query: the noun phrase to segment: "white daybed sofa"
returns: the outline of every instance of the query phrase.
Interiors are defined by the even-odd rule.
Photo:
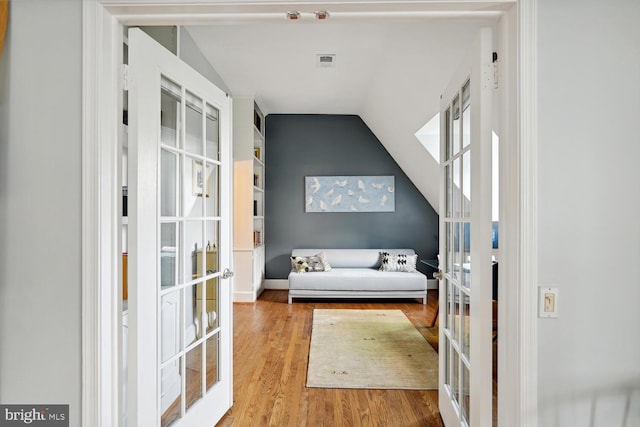
[[[425,305],[427,301],[427,278],[423,273],[416,271],[409,272],[403,271],[380,271],[381,261],[381,252],[387,252],[391,254],[405,254],[409,256],[415,256],[414,250],[410,249],[293,249],[292,254],[292,270],[288,276],[289,286],[288,303],[291,304],[294,298],[421,298]],[[297,272],[293,264],[293,257],[309,257],[322,253],[330,266],[330,271]]]

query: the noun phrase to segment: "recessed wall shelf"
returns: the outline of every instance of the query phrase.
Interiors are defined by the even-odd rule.
[[[265,273],[264,252],[265,236],[264,232],[265,180],[265,155],[264,114],[253,97],[236,97],[233,101],[234,193],[234,263],[236,274],[234,278],[234,300],[243,302],[255,301],[261,291]]]

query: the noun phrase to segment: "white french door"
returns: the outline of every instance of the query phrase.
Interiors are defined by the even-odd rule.
[[[440,303],[441,311],[439,343],[439,409],[446,426],[492,426],[492,292],[491,211],[492,185],[491,148],[492,92],[493,88],[491,36],[491,29],[482,29],[479,34],[468,56],[455,74],[441,100],[441,153],[440,240],[439,244],[440,266],[443,273],[440,286]]]
[[[129,326],[128,353],[128,425],[137,427],[166,426],[212,427],[232,405],[232,333],[231,272],[231,223],[230,219],[231,157],[230,129],[231,101],[226,94],[138,29],[130,29],[129,34]]]

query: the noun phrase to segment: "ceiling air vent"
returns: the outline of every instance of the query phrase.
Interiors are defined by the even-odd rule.
[[[316,64],[318,68],[333,68],[335,67],[336,55],[334,54],[318,54]]]

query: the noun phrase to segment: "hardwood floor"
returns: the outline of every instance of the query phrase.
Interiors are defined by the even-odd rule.
[[[437,291],[430,291],[427,307],[417,300],[401,300],[387,301],[370,300],[344,301],[302,300],[287,305],[287,291],[266,290],[256,303],[234,304],[234,405],[217,426],[391,426],[398,427],[443,426],[438,409],[438,390],[419,391],[407,390],[367,390],[306,388],[306,373],[312,321],[313,308],[330,308],[401,309],[437,352],[438,326],[430,327],[435,313]]]

